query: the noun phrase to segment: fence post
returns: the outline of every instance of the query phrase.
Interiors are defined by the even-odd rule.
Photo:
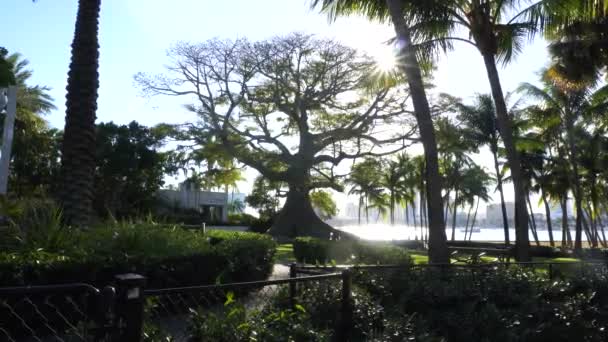
[[[552,281],[553,279],[553,264],[551,263],[549,263],[549,280]]]
[[[119,341],[141,341],[144,315],[144,299],[143,292],[146,282],[146,278],[140,275],[130,273],[115,276],[117,288],[117,298],[116,313],[119,330]]]
[[[350,341],[350,334],[352,330],[353,326],[353,313],[351,299],[352,275],[352,270],[349,268],[347,268],[342,271],[342,294],[341,305],[340,324],[338,334],[338,341]]]
[[[294,280],[289,283],[289,292],[290,304],[292,308],[295,308],[296,302],[295,303],[295,298],[297,294],[296,281]],[[297,277],[297,271],[296,267],[297,265],[295,262],[290,264],[289,269],[289,275],[290,279],[298,278]]]
[[[202,228],[203,234],[206,234],[206,223],[204,222],[202,222]]]

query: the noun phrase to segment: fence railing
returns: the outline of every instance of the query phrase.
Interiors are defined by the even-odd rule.
[[[473,276],[510,268],[530,268],[550,280],[562,277],[583,275],[587,272],[608,272],[606,262],[583,262],[454,264],[312,266],[291,264],[289,278],[228,284],[195,286],[158,289],[146,289],[146,278],[136,274],[117,275],[112,286],[107,286],[100,290],[88,284],[78,284],[0,288],[0,341],[138,341],[145,337],[149,340],[186,341],[191,339],[206,340],[206,336],[197,336],[202,332],[196,330],[196,319],[205,320],[215,317],[221,319],[230,303],[237,303],[245,309],[260,312],[285,308],[295,308],[302,303],[313,303],[317,298],[311,298],[311,294],[333,295],[339,304],[331,312],[332,318],[323,329],[331,332],[336,341],[347,341],[354,325],[352,302],[352,284],[363,286],[360,270],[377,277],[373,280],[388,281],[393,275],[410,274],[402,271],[417,272],[434,269],[448,276],[450,270]],[[463,290],[471,287],[471,278],[464,277],[462,286]],[[237,331],[224,331],[227,339]],[[382,336],[381,328],[377,333]]]
[[[31,286],[23,287],[8,287],[0,288],[0,341],[107,341],[111,333],[111,320],[109,304],[113,302],[115,292],[112,287],[106,287],[101,291],[87,284],[70,284],[66,285]]]
[[[187,341],[194,337],[205,341],[207,336],[196,336],[196,332],[192,325],[193,319],[221,313],[229,301],[237,303],[249,311],[260,311],[279,308],[294,309],[303,299],[305,291],[312,288],[324,288],[327,293],[338,289],[341,297],[338,319],[324,327],[341,341],[347,341],[352,322],[351,293],[351,272],[346,269],[337,273],[300,277],[294,276],[286,279],[282,279],[225,284],[156,289],[145,289],[145,278],[136,274],[117,275],[114,284],[100,290],[88,284],[74,284],[39,286],[11,287],[0,288],[0,341],[140,341],[144,337],[148,340]],[[228,339],[237,331],[223,331]]]
[[[327,326],[326,329],[333,330],[338,335],[346,335],[350,326],[352,319],[350,307],[350,273],[347,269],[342,272],[311,276],[282,279],[227,284],[158,289],[148,289],[143,292],[146,300],[146,326],[148,330],[146,333],[178,341],[184,341],[192,337],[204,338],[204,336],[196,336],[196,332],[192,332],[191,319],[193,314],[203,317],[207,315],[221,314],[227,303],[233,302],[237,303],[247,310],[261,311],[275,307],[294,308],[300,301],[299,296],[302,290],[315,286],[334,289],[341,288],[342,295],[340,324],[336,326]],[[238,332],[224,331],[227,340],[238,340],[236,336],[230,336]]]

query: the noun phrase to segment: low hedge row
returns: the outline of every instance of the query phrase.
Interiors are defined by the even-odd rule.
[[[111,227],[99,228],[86,231],[75,231],[54,250],[34,249],[30,248],[0,253],[0,286],[8,286],[82,282],[103,286],[111,282],[116,274],[131,272],[138,273],[147,277],[148,287],[153,288],[258,280],[266,279],[272,271],[273,259],[277,246],[269,236],[252,233],[209,231],[206,235],[199,231],[186,230],[176,227],[157,226],[149,224],[120,224]]]
[[[293,244],[294,256],[298,262],[317,264],[326,264],[331,262],[340,263],[367,264],[392,264],[409,263],[411,260],[405,249],[387,243],[377,242],[367,242],[355,240],[346,240],[332,241],[319,239],[311,237],[299,237],[294,240]]]

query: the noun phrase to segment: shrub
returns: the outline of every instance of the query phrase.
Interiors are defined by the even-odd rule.
[[[387,243],[369,242],[350,240],[329,241],[310,237],[298,237],[293,241],[294,255],[298,262],[316,263],[325,264],[330,262],[343,263],[370,264],[393,264],[410,263],[410,258],[405,249]]]
[[[279,309],[272,307],[268,307],[261,310],[248,310],[242,305],[233,300],[233,295],[229,293],[228,298],[222,309],[217,312],[194,312],[191,316],[189,331],[190,332],[189,341],[243,342],[248,341],[301,341],[320,342],[329,340],[327,331],[314,329],[311,323],[310,316],[300,305],[297,309]]]
[[[605,325],[608,320],[608,280],[604,274],[596,273],[590,278],[578,278],[568,281],[547,282],[532,272],[519,269],[507,270],[496,269],[476,270],[445,270],[430,269],[418,271],[405,269],[386,274],[362,273],[355,276],[355,283],[369,290],[373,298],[381,303],[386,310],[400,312],[406,316],[415,315],[411,332],[418,337],[429,333],[450,341],[605,341],[608,336]]]
[[[0,254],[0,280],[2,285],[36,284],[82,282],[103,286],[112,281],[116,274],[131,272],[140,273],[148,278],[148,287],[152,288],[264,279],[270,275],[276,246],[270,237],[252,233],[230,232],[212,232],[205,234],[199,231],[186,230],[176,227],[157,226],[149,224],[128,224],[122,223],[113,226],[73,232],[73,241],[70,246],[62,246],[61,252],[49,252],[39,248],[23,249]]]

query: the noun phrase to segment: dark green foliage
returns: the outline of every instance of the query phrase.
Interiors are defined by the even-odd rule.
[[[368,242],[349,240],[330,241],[309,237],[298,237],[293,241],[294,254],[298,262],[317,263],[325,264],[330,262],[343,263],[368,264],[406,264],[410,263],[410,257],[404,249],[387,243]]]
[[[191,317],[190,328],[190,341],[240,342],[253,341],[272,341],[317,342],[328,341],[329,335],[327,331],[314,329],[310,315],[301,307],[295,310],[290,309],[278,310],[267,308],[259,311],[255,310],[248,310],[242,305],[234,301],[230,292],[223,308],[218,313],[208,312],[194,312]]]
[[[118,224],[113,226],[93,229],[81,232],[73,231],[70,237],[56,243],[54,250],[47,252],[31,244],[15,251],[0,253],[0,285],[8,285],[87,282],[100,286],[107,285],[116,274],[131,272],[139,273],[148,277],[148,287],[154,288],[265,279],[272,272],[272,262],[275,251],[275,243],[268,237],[252,233],[225,232],[211,232],[207,235],[201,232],[186,230],[177,227],[157,226],[150,224]]]
[[[603,341],[608,338],[607,327],[608,280],[605,273],[595,272],[593,276],[580,277],[574,280],[549,282],[534,273],[519,269],[507,270],[496,269],[476,270],[433,269],[413,270],[405,268],[386,273],[361,272],[355,276],[355,283],[368,290],[387,310],[415,316],[414,331],[417,336],[430,332],[434,335],[443,337],[448,341]]]
[[[163,177],[168,166],[166,153],[162,153],[156,150],[162,145],[162,137],[158,136],[154,131],[133,121],[127,125],[117,125],[112,122],[98,124],[96,128],[96,158],[97,162],[95,176],[95,200],[93,204],[96,211],[102,217],[109,214],[115,217],[132,217],[138,214],[147,214],[156,202],[155,193],[164,184]]]

